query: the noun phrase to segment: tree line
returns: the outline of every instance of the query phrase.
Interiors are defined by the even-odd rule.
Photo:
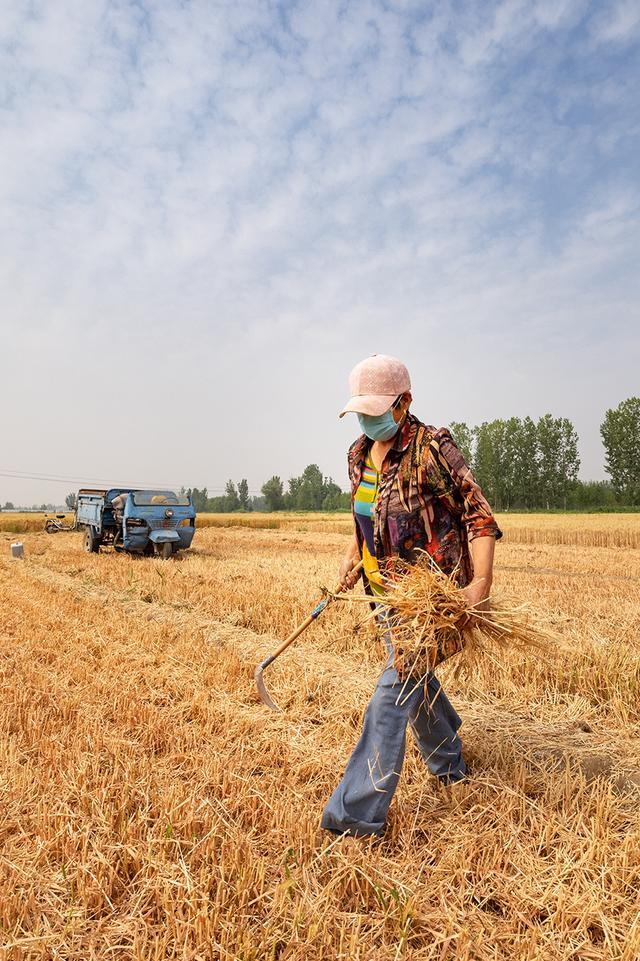
[[[250,496],[247,479],[241,479],[237,484],[232,480],[227,481],[223,495],[210,497],[206,488],[201,489],[195,488],[183,489],[181,493],[190,495],[197,511],[203,512],[224,513],[243,511],[265,511],[269,512],[282,510],[321,511],[349,510],[351,497],[346,493],[329,477],[324,476],[318,465],[312,463],[306,467],[301,475],[288,479],[286,491],[282,479],[275,474],[262,485],[261,496]]]
[[[570,495],[576,490],[580,460],[578,453],[578,436],[572,423],[566,418],[554,418],[547,413],[536,422],[529,417],[521,418],[498,419],[472,427],[458,421],[451,424],[452,433],[489,501],[496,510],[568,508]]]
[[[640,505],[640,398],[630,398],[606,413],[600,429],[606,456],[605,469],[610,477],[610,481],[582,481],[578,479],[580,460],[578,453],[578,435],[570,420],[546,414],[534,422],[530,417],[499,419],[472,427],[461,421],[450,424],[452,433],[492,506],[497,510],[526,509],[601,509]]]

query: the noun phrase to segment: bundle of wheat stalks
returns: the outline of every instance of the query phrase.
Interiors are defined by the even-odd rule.
[[[558,639],[548,622],[544,623],[527,605],[500,597],[491,596],[487,611],[470,607],[462,588],[457,583],[455,572],[448,576],[426,555],[417,565],[403,565],[396,577],[388,581],[385,597],[377,598],[387,609],[386,617],[393,636],[395,656],[394,664],[401,679],[414,678],[417,682],[442,661],[459,653],[464,653],[459,666],[470,666],[479,654],[489,654],[494,649],[548,652]]]

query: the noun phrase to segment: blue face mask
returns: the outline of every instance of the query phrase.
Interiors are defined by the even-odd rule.
[[[374,441],[386,441],[391,439],[397,432],[400,426],[395,420],[391,409],[380,415],[374,416],[358,413],[358,419],[363,433],[370,439]]]

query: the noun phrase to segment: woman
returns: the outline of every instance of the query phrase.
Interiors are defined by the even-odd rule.
[[[412,399],[409,372],[398,358],[377,354],[360,362],[349,375],[351,398],[340,415],[356,412],[363,433],[350,448],[348,460],[355,528],[354,536],[339,569],[343,588],[353,587],[358,577],[350,572],[361,558],[366,591],[374,597],[384,593],[384,575],[392,573],[397,558],[414,564],[422,552],[427,552],[444,572],[455,573],[471,605],[486,605],[491,587],[495,540],[502,536],[487,502],[447,429],[427,426],[409,412]],[[365,713],[362,732],[342,779],[324,809],[321,826],[336,833],[360,836],[383,834],[386,816],[399,779],[404,756],[407,723],[411,728],[429,770],[446,786],[464,780],[466,770],[458,731],[461,721],[433,673],[407,697],[406,688],[399,699],[401,683],[393,664],[393,647],[389,630],[384,632],[389,658]]]

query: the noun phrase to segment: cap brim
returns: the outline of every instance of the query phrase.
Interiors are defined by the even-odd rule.
[[[350,412],[360,413],[372,416],[378,416],[388,411],[398,396],[397,394],[387,395],[370,394],[368,395],[357,395],[352,397],[340,413],[339,418]]]

